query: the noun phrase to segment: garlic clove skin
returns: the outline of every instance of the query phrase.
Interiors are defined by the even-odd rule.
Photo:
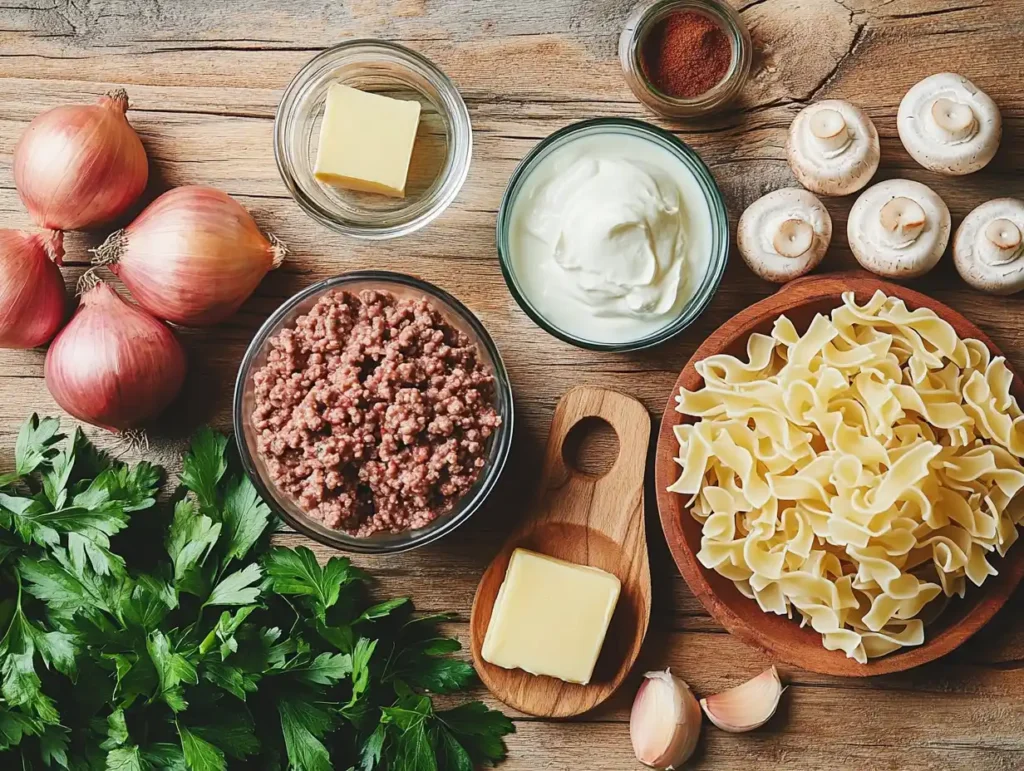
[[[686,683],[667,670],[646,673],[633,704],[630,719],[630,736],[635,755],[639,761],[648,767],[665,770],[679,768],[693,754],[699,738],[702,719],[700,706]]]
[[[783,689],[777,670],[773,666],[754,678],[727,691],[702,699],[700,704],[704,712],[717,727],[728,732],[737,733],[751,731],[764,725],[776,712]]]

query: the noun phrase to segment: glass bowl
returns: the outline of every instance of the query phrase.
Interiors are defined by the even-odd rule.
[[[467,107],[452,81],[428,59],[401,45],[375,40],[352,40],[326,50],[309,61],[290,82],[278,107],[274,130],[275,157],[282,179],[299,206],[316,221],[338,232],[364,239],[387,239],[414,232],[437,218],[456,198],[468,174],[472,151],[472,131]],[[420,101],[422,110],[407,181],[405,199],[341,189],[321,182],[313,176],[326,94],[335,82],[400,99]]]
[[[314,284],[286,301],[259,329],[243,358],[236,383],[233,404],[233,421],[243,467],[266,502],[294,529],[323,544],[350,552],[369,554],[399,553],[428,544],[453,531],[479,509],[494,488],[505,466],[511,445],[514,423],[513,399],[509,379],[500,355],[487,331],[471,311],[455,298],[429,283],[400,274],[381,271],[365,271],[346,274]],[[366,289],[386,291],[400,297],[417,298],[426,297],[453,327],[463,332],[478,348],[481,360],[494,374],[496,407],[503,424],[490,438],[484,471],[476,483],[457,504],[455,509],[422,528],[358,538],[326,527],[307,516],[292,499],[275,487],[257,450],[256,435],[250,419],[255,403],[253,373],[266,363],[269,338],[294,324],[296,318],[307,311],[325,294],[338,288],[356,292]]]
[[[749,32],[741,17],[728,3],[715,0],[644,0],[631,13],[619,40],[619,58],[627,82],[636,97],[653,111],[668,117],[693,118],[709,115],[723,107],[738,95],[747,81],[751,67],[753,47]],[[659,90],[649,79],[643,65],[643,45],[649,33],[670,14],[684,11],[694,11],[705,15],[718,23],[730,40],[732,48],[732,60],[728,71],[721,81],[707,92],[692,98],[675,98]]]
[[[706,309],[719,285],[725,269],[729,250],[729,232],[727,212],[723,197],[710,171],[695,151],[672,134],[645,122],[623,118],[597,118],[570,125],[554,133],[542,141],[524,158],[511,177],[500,205],[497,223],[497,247],[501,268],[510,292],[524,312],[538,325],[553,336],[578,347],[598,351],[623,352],[654,347],[682,332]],[[693,293],[676,317],[655,332],[634,340],[611,343],[582,338],[559,328],[534,307],[518,280],[511,255],[510,230],[513,210],[518,196],[530,174],[550,153],[573,141],[586,136],[606,133],[620,133],[646,139],[671,152],[692,173],[700,188],[709,211],[711,224],[710,249],[703,274],[693,277],[694,285]]]

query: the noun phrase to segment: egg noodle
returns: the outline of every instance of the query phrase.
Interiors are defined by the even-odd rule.
[[[708,357],[695,366],[705,383],[701,390],[679,392],[677,411],[699,420],[675,427],[682,475],[669,490],[690,496],[687,504],[703,529],[698,561],[731,580],[765,611],[791,617],[794,610],[823,637],[824,648],[841,651],[859,662],[924,642],[924,619],[941,610],[946,598],[965,593],[967,579],[977,586],[996,571],[988,561],[994,552],[1002,557],[1016,539],[1024,507],[1015,497],[1024,484],[1024,414],[1010,392],[1012,376],[1002,357],[993,357],[982,341],[959,338],[952,327],[929,309],[908,310],[903,302],[879,292],[861,307],[848,292],[829,318],[818,314],[802,337],[787,316],[778,318],[770,335],[752,334],[747,343],[747,362],[726,354]]]

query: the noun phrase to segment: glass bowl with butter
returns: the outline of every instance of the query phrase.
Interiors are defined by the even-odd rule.
[[[387,239],[414,232],[437,218],[457,196],[467,176],[472,152],[472,131],[467,107],[454,84],[438,67],[421,55],[401,45],[375,40],[352,40],[326,50],[309,61],[287,86],[277,111],[274,134],[275,155],[282,180],[299,205],[309,216],[333,230],[363,239]]]
[[[690,325],[709,304],[722,279],[729,248],[726,206],[715,180],[697,153],[674,135],[638,120],[603,118],[576,123],[554,133],[530,152],[512,175],[502,201],[497,222],[497,247],[505,280],[519,305],[538,325],[557,338],[586,349],[618,352],[649,348],[664,342]]]

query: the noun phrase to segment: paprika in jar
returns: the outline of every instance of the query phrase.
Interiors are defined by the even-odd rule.
[[[637,98],[654,111],[668,117],[697,118],[711,114],[732,101],[742,90],[750,73],[753,45],[748,31],[740,15],[727,0],[641,0],[627,18],[619,43],[619,57],[627,83]]]
[[[731,42],[722,27],[709,16],[697,11],[689,10],[671,13],[652,30],[642,44],[642,62],[646,76],[656,88],[672,98],[691,99],[704,94],[720,83],[729,71],[733,56]]]

